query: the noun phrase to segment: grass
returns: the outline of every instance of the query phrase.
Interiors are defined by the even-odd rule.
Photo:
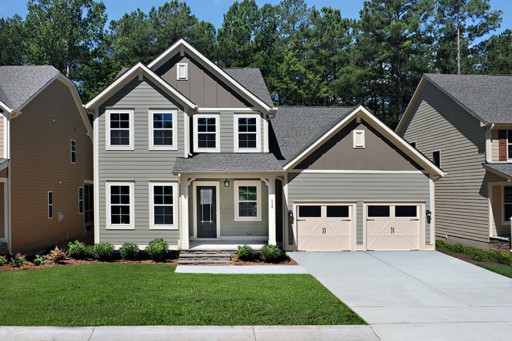
[[[366,324],[362,319],[341,302],[310,275],[231,275],[177,274],[174,267],[157,264],[88,264],[88,265],[56,267],[34,271],[17,271],[0,273],[0,303],[0,325],[39,326],[161,325],[313,325]]]
[[[510,266],[498,264],[488,263],[478,263],[479,266],[499,274],[507,277],[512,278],[512,267]]]

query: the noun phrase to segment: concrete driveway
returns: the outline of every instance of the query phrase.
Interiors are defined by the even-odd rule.
[[[512,340],[512,280],[481,268],[435,251],[401,252],[296,252],[288,254],[316,278],[336,296],[350,307],[369,323],[377,335],[384,340]]]

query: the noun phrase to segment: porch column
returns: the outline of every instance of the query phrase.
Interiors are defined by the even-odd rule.
[[[180,184],[181,188],[180,200],[181,222],[180,230],[181,238],[180,236],[181,242],[181,249],[189,249],[189,202],[188,198],[189,186],[190,185],[189,181],[186,177],[183,177]]]
[[[268,242],[269,245],[276,245],[276,206],[275,183],[275,177],[269,178],[267,183],[268,187],[268,226],[269,230],[268,237],[269,237]]]

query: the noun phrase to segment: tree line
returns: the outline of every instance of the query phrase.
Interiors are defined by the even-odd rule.
[[[265,4],[261,7],[253,0],[235,1],[225,14],[221,27],[217,29],[211,23],[199,20],[184,1],[172,0],[146,13],[138,9],[108,23],[105,4],[95,0],[29,0],[27,17],[14,16],[0,19],[0,65],[50,64],[54,66],[75,82],[85,103],[110,83],[123,67],[130,67],[139,62],[148,63],[179,39],[184,38],[206,56],[222,67],[255,67],[261,70],[276,105],[304,105],[335,106],[363,104],[368,107],[391,127],[396,124],[423,73],[458,73],[458,63],[462,74],[512,74],[512,30],[507,30],[477,44],[481,37],[497,30],[502,22],[502,12],[491,9],[489,0],[366,0],[357,20],[345,18],[339,10],[329,7],[317,8],[308,6],[304,0],[283,0],[277,5]]]

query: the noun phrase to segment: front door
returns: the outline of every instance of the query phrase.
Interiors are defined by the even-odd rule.
[[[197,215],[196,219],[197,223],[197,238],[217,238],[217,225],[216,202],[216,186],[197,186],[196,196],[197,204]]]

